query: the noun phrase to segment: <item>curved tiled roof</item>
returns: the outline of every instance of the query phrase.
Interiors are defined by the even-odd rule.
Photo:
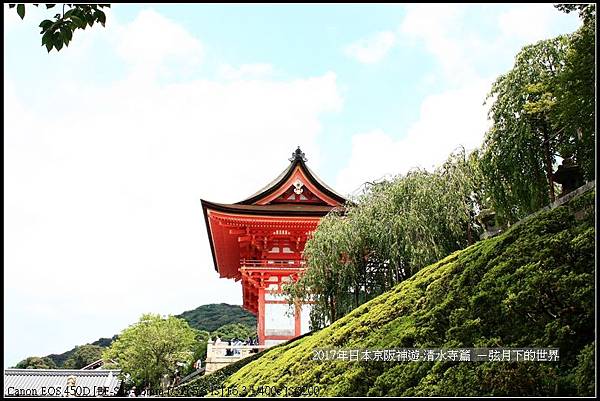
[[[4,376],[4,396],[24,395],[35,396],[65,396],[67,389],[67,381],[70,376],[75,377],[75,387],[76,395],[83,396],[96,396],[103,395],[99,389],[107,387],[108,395],[116,395],[119,390],[121,383],[121,379],[119,378],[120,370],[82,370],[60,369],[5,369]]]
[[[346,198],[334,190],[316,175],[305,163],[306,159],[299,147],[293,154],[292,158],[290,160],[290,165],[271,182],[252,195],[236,204],[243,204],[247,205],[252,204],[277,190],[289,177],[297,166],[301,168],[314,185],[326,194],[337,201],[341,204],[346,203]]]

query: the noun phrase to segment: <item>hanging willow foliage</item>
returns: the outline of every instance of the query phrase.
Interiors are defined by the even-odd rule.
[[[494,200],[493,207],[504,221],[513,222],[542,207],[555,199],[555,193],[553,177],[553,166],[559,153],[560,144],[566,140],[557,131],[552,118],[556,108],[557,83],[565,64],[567,36],[561,36],[524,47],[517,56],[514,67],[507,73],[499,77],[493,85],[489,97],[494,99],[489,112],[494,124],[485,137],[482,169]]]
[[[478,169],[478,153],[473,153],[467,157],[465,150],[461,149],[450,156],[444,164],[432,173],[416,168],[403,176],[371,185],[364,193],[347,206],[345,214],[338,212],[331,213],[323,219],[313,237],[307,243],[304,254],[308,268],[295,284],[287,287],[288,300],[314,301],[311,317],[312,328],[317,328],[334,321],[359,305],[379,295],[426,266],[456,250],[466,247],[479,237],[481,229],[475,219],[483,195],[481,189],[481,175]]]
[[[517,54],[513,68],[495,81],[488,97],[492,99],[490,114],[493,124],[486,136],[482,149],[482,169],[493,206],[501,222],[510,224],[555,200],[558,195],[554,177],[554,170],[557,160],[568,158],[575,162],[585,180],[594,180],[595,150],[595,5],[559,5],[567,12],[578,9],[583,22],[583,26],[571,35],[562,35],[526,46]]]

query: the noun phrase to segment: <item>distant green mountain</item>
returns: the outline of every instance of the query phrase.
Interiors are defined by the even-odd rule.
[[[77,348],[78,347],[74,347],[74,348],[68,351],[61,354],[51,354],[46,357],[50,358],[59,368],[63,366],[66,361],[73,355]],[[111,338],[101,338],[94,342],[90,345],[97,345],[103,347],[107,347],[118,337],[115,335]]]
[[[255,330],[257,324],[256,317],[238,305],[232,305],[221,303],[219,304],[213,304],[203,305],[193,310],[188,311],[176,316],[184,319],[194,328],[211,332],[227,324],[241,323]]]
[[[201,330],[212,332],[225,325],[238,323],[247,326],[253,330],[256,330],[256,317],[238,305],[232,305],[224,303],[218,304],[211,304],[199,306],[195,309],[184,312],[176,317],[185,319],[191,327]],[[47,356],[60,368],[63,367],[64,363],[73,355],[77,348],[74,348],[61,354],[51,354]],[[118,337],[115,335],[111,338],[102,338],[90,344],[103,347],[107,347]]]

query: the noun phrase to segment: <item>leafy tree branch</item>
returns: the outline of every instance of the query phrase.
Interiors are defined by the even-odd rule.
[[[38,25],[42,29],[40,33],[42,37],[41,41],[49,53],[53,48],[59,51],[65,46],[68,46],[73,37],[73,33],[78,29],[86,29],[87,26],[91,27],[96,23],[100,23],[104,28],[106,21],[106,16],[102,9],[111,6],[108,4],[62,4],[62,13],[56,13],[52,19],[45,19]],[[25,16],[25,4],[9,4],[9,8],[15,8],[17,13],[22,20]],[[57,4],[45,4],[46,9],[54,8]],[[38,8],[39,4],[32,4]],[[68,9],[65,13],[65,5]]]

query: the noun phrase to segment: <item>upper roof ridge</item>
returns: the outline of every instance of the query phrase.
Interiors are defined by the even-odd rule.
[[[297,160],[301,160],[306,163],[307,159],[305,156],[305,154],[301,149],[299,145],[296,150],[292,153],[292,157],[289,159],[287,159],[291,162],[293,162]]]

